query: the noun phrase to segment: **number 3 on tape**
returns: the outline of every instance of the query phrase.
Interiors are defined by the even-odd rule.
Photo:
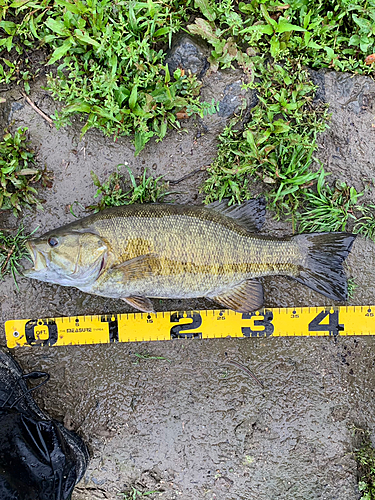
[[[242,333],[245,337],[268,337],[272,335],[274,331],[274,326],[272,322],[273,318],[273,312],[269,310],[265,311],[263,315],[259,315],[259,312],[247,313],[242,314],[242,319],[247,320],[252,320],[252,326],[241,327]]]

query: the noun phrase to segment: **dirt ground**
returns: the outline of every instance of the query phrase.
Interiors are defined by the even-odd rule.
[[[26,370],[40,369],[51,373],[51,381],[34,395],[46,412],[80,434],[88,443],[92,459],[86,474],[73,495],[73,500],[118,499],[133,487],[143,492],[158,490],[150,498],[193,500],[274,500],[351,500],[359,498],[353,448],[353,427],[374,429],[375,350],[373,338],[294,338],[195,340],[83,346],[19,348],[11,352]],[[38,234],[75,220],[67,205],[77,201],[84,206],[91,204],[96,190],[89,175],[92,169],[102,181],[119,164],[128,165],[138,176],[146,168],[168,180],[175,180],[211,162],[215,155],[219,123],[211,126],[191,118],[183,132],[171,132],[162,143],[152,143],[136,158],[130,140],[113,141],[92,130],[80,142],[78,122],[68,129],[52,129],[24,100],[17,89],[2,94],[7,100],[0,112],[3,126],[14,120],[14,127],[27,126],[40,163],[54,173],[53,187],[42,192],[45,202],[43,212],[27,213],[22,222],[31,231],[39,225]],[[375,201],[371,191],[375,176],[375,130],[374,126],[375,84],[369,78],[331,73],[318,75],[321,97],[331,104],[332,118],[330,128],[320,139],[319,156],[333,176],[366,191],[366,199]],[[3,324],[8,319],[46,317],[130,311],[130,307],[120,301],[87,295],[77,290],[20,278],[18,293],[10,277],[0,283],[1,317],[0,346],[5,346]],[[374,243],[358,237],[348,260],[348,274],[355,277],[358,287],[349,304],[375,304],[375,264]],[[267,307],[304,306],[330,304],[329,300],[299,284],[280,277],[263,279]],[[205,176],[202,172],[178,184],[179,195],[173,196],[178,202],[200,204],[199,186]],[[183,301],[154,302],[157,310],[178,310],[215,307],[211,302],[201,300]],[[44,82],[37,82],[29,97],[45,112],[52,113],[58,106],[41,87]],[[229,358],[250,367],[264,384],[264,390],[243,371],[225,363]],[[292,232],[288,224],[277,224],[268,217],[265,232],[280,236]],[[20,222],[7,213],[0,213],[0,227],[16,227]],[[135,354],[149,354],[167,359],[139,359]],[[84,215],[84,211],[75,205],[76,215]]]

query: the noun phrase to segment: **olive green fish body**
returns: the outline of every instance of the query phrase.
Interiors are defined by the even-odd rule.
[[[236,310],[246,310],[260,306],[263,300],[262,287],[254,278],[269,275],[288,275],[313,287],[309,280],[301,275],[311,264],[311,255],[317,250],[313,235],[304,235],[283,239],[275,239],[256,233],[264,219],[264,202],[257,200],[252,200],[236,208],[221,203],[213,208],[164,204],[136,205],[112,208],[52,231],[29,243],[34,260],[34,269],[27,273],[31,277],[65,285],[75,286],[83,291],[107,297],[122,298],[143,310],[152,308],[145,297],[178,298],[208,297]],[[341,263],[349,251],[354,237],[341,232],[342,237],[322,236],[317,233],[316,240],[320,246],[329,243],[323,254],[336,256],[333,264],[338,270],[340,283],[343,279]]]
[[[84,290],[92,293],[119,298],[131,295],[166,298],[213,297],[247,279],[273,274],[284,274],[296,275],[302,258],[297,244],[289,239],[284,241],[250,234],[234,220],[204,207],[185,207],[169,205],[140,205],[117,209],[108,214],[108,218],[97,218],[90,227],[108,243],[113,254],[105,270],[91,288]],[[133,259],[139,259],[134,265],[138,272],[133,272]]]

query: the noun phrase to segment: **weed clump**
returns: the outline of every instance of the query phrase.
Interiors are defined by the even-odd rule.
[[[168,183],[163,181],[163,175],[156,178],[150,175],[148,177],[145,169],[143,175],[137,180],[128,166],[127,168],[130,179],[126,179],[125,175],[121,173],[119,164],[116,171],[110,174],[106,181],[102,183],[94,172],[90,172],[94,183],[97,188],[97,192],[93,198],[101,197],[98,203],[89,206],[88,209],[97,212],[109,207],[119,206],[137,203],[149,203],[162,202],[166,196],[174,193],[168,190]]]
[[[375,450],[370,439],[370,433],[361,429],[357,429],[357,431],[361,431],[362,435],[362,441],[359,447],[355,449],[354,454],[357,464],[358,487],[361,494],[360,500],[375,500]]]
[[[170,45],[173,34],[180,30],[185,14],[185,6],[177,1],[141,2],[126,1],[114,3],[110,0],[90,0],[77,2],[44,0],[40,3],[6,0],[1,12],[0,29],[3,33],[0,43],[9,52],[22,53],[32,47],[47,46],[50,54],[48,64],[58,64],[57,69],[49,74],[47,87],[56,99],[65,103],[63,109],[54,115],[56,127],[69,124],[72,114],[79,114],[84,123],[81,134],[92,128],[97,128],[107,135],[117,136],[133,134],[137,155],[151,138],[163,139],[169,126],[180,127],[176,114],[181,108],[197,105],[200,84],[195,77],[178,69],[170,76],[168,66],[164,64],[165,51],[163,47]],[[17,63],[3,57],[0,81],[10,81],[20,70]]]
[[[29,253],[25,246],[26,241],[30,238],[33,233],[28,235],[24,233],[24,229],[22,225],[14,235],[10,230],[0,229],[0,279],[3,279],[6,274],[10,273],[16,284],[16,276],[21,274],[19,270],[21,266],[20,261],[25,258],[29,258]]]
[[[262,190],[268,194],[270,207],[280,215],[295,210],[300,206],[302,194],[318,180],[320,172],[313,172],[310,168],[313,161],[312,155],[316,147],[316,136],[326,128],[327,112],[326,106],[312,105],[315,88],[311,81],[307,70],[298,63],[285,62],[283,65],[266,62],[264,58],[256,59],[259,70],[255,74],[260,78],[247,86],[255,89],[259,100],[243,130],[236,128],[238,121],[234,120],[221,134],[217,157],[208,171],[210,175],[203,188],[207,196],[206,203],[228,196],[233,204],[251,196],[252,183],[263,181]]]
[[[0,209],[5,210],[11,209],[16,216],[21,212],[22,208],[29,208],[34,205],[41,209],[41,202],[37,195],[37,191],[34,185],[41,180],[47,181],[46,173],[42,170],[35,168],[35,153],[30,149],[27,137],[27,128],[19,128],[13,135],[7,130],[0,144]]]
[[[322,1],[314,4],[299,0],[284,4],[268,0],[255,0],[251,2],[200,0],[191,1],[171,0],[135,2],[130,0],[114,3],[109,0],[42,0],[38,2],[4,0],[0,12],[0,82],[6,83],[12,80],[22,81],[26,89],[31,75],[26,63],[32,50],[43,48],[48,54],[48,65],[55,65],[48,76],[48,87],[55,99],[64,102],[64,107],[54,117],[57,126],[67,125],[76,114],[83,121],[82,134],[93,127],[115,137],[134,134],[135,154],[139,153],[151,138],[162,141],[169,127],[180,128],[180,118],[196,114],[203,116],[218,111],[217,103],[200,103],[198,95],[202,83],[179,67],[172,75],[165,63],[165,54],[174,34],[183,29],[206,40],[211,50],[209,61],[212,71],[239,66],[246,76],[242,87],[255,89],[259,100],[246,124],[240,126],[238,117],[221,133],[217,157],[208,171],[209,176],[203,187],[207,203],[228,196],[231,203],[241,202],[261,190],[266,193],[269,206],[279,218],[287,216],[300,223],[300,230],[331,230],[344,229],[354,210],[362,211],[363,217],[357,221],[356,231],[373,235],[371,214],[354,201],[361,195],[348,186],[327,185],[324,170],[316,167],[313,156],[317,146],[316,137],[327,127],[328,107],[314,101],[315,88],[305,66],[368,74],[373,73],[375,58],[375,0],[364,2],[357,0]],[[102,195],[101,204],[129,202],[127,191],[114,189],[95,180]],[[142,201],[142,195],[133,187],[132,201]],[[117,179],[108,180],[116,186]]]

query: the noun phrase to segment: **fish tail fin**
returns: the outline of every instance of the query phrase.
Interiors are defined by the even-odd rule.
[[[343,232],[337,233],[314,233],[297,235],[293,239],[297,241],[304,259],[299,275],[292,277],[297,281],[322,294],[331,299],[339,301],[343,301],[347,300],[347,279],[342,265],[350,251],[356,235]]]

